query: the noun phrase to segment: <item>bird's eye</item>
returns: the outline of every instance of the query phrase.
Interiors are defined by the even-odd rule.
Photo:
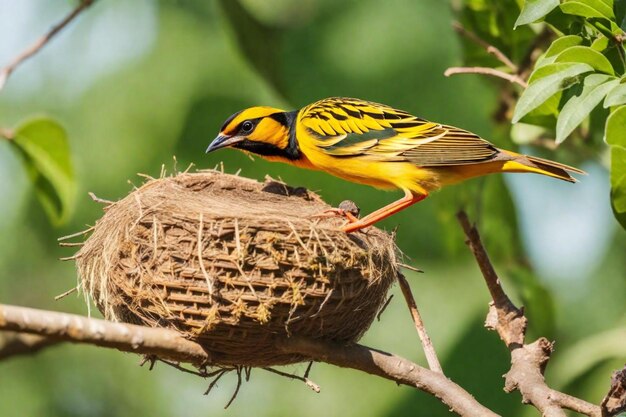
[[[242,124],[241,129],[243,133],[250,133],[253,129],[254,126],[252,122],[250,121],[246,121]]]

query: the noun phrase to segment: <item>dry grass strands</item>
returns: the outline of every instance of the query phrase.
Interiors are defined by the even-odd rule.
[[[78,253],[76,261],[82,288],[89,294],[107,319],[157,327],[174,328],[204,347],[211,353],[212,365],[266,367],[304,361],[304,357],[280,352],[273,344],[276,338],[294,335],[343,341],[356,341],[365,332],[386,300],[386,293],[398,273],[395,247],[391,236],[371,227],[366,233],[347,235],[339,230],[340,219],[314,217],[330,207],[316,195],[303,189],[294,189],[272,181],[265,184],[239,177],[211,171],[150,180],[125,198],[109,206]]]

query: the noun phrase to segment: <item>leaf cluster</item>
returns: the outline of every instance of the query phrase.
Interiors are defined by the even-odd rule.
[[[574,145],[581,151],[592,144],[595,151],[603,148],[600,137],[610,146],[611,202],[617,220],[626,228],[626,136],[623,131],[626,126],[626,53],[624,46],[626,39],[626,0],[543,0],[505,1],[499,8],[507,10],[506,15],[498,19],[498,8],[493,6],[489,0],[466,1],[464,19],[479,36],[510,55],[514,62],[519,62],[519,75],[527,78],[528,86],[517,98],[511,117],[511,122],[539,126],[538,135],[548,135],[554,139],[554,145],[558,145],[570,138],[576,139]],[[489,25],[477,24],[478,17],[486,13],[490,18],[482,21],[500,21],[500,32],[521,32],[523,36],[500,35]],[[506,28],[516,10],[520,10],[514,23]],[[531,129],[520,129],[527,135]],[[521,142],[527,143],[532,141],[517,138]],[[527,40],[530,32],[534,40]],[[466,51],[466,59],[473,56]],[[591,143],[596,137],[598,144]]]
[[[611,148],[611,202],[616,218],[626,229],[626,133],[626,52],[624,47],[626,24],[626,0],[571,0],[560,3],[556,0],[527,0],[517,22],[517,26],[543,20],[558,36],[536,63],[529,79],[529,86],[520,97],[513,116],[513,122],[526,121],[533,123],[533,117],[552,115],[556,118],[556,144],[561,143],[595,111],[604,121],[604,140]]]

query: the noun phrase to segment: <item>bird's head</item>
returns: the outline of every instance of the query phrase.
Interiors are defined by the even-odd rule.
[[[290,131],[295,115],[276,108],[260,106],[246,109],[232,115],[225,121],[218,135],[207,148],[207,153],[226,147],[234,148],[253,153],[272,160],[287,158],[293,160],[299,158],[297,145],[290,140]]]

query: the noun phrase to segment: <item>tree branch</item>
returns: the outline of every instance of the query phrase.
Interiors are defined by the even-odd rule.
[[[23,355],[31,355],[45,348],[58,343],[56,340],[43,336],[9,331],[0,332],[0,361],[9,357]]]
[[[454,22],[452,26],[455,31],[459,34],[467,38],[478,45],[484,48],[486,52],[494,56],[502,63],[514,72],[518,72],[518,68],[501,50],[485,41],[478,36],[474,32],[469,31],[458,22]]]
[[[505,343],[511,353],[511,368],[505,376],[505,391],[510,392],[516,390],[520,391],[524,403],[531,403],[546,417],[565,417],[564,408],[572,410],[593,417],[601,417],[600,407],[552,389],[548,387],[543,374],[554,345],[545,338],[541,338],[530,344],[524,344],[527,321],[522,311],[515,306],[506,294],[483,246],[477,229],[471,225],[466,213],[462,211],[456,215],[467,237],[467,243],[472,251],[480,268],[492,298],[486,322],[486,327],[497,331],[500,337]]]
[[[128,324],[116,323],[69,314],[7,305],[0,305],[0,330],[9,330],[18,332],[35,334],[56,340],[88,344],[104,347],[113,348],[123,351],[152,355],[183,362],[188,362],[199,366],[210,362],[210,355],[197,343],[187,340],[174,330],[151,328]]]
[[[328,341],[292,337],[278,342],[278,347],[285,352],[296,353],[308,356],[314,359],[341,367],[355,369],[391,380],[397,383],[417,388],[437,397],[454,412],[462,416],[497,416],[495,413],[478,403],[469,393],[440,373],[424,368],[401,357],[358,344],[344,345]]]
[[[460,74],[480,74],[493,76],[504,79],[512,83],[515,83],[519,85],[524,88],[527,88],[528,86],[527,82],[522,79],[517,75],[513,74],[509,74],[499,70],[493,68],[485,67],[450,67],[444,72],[444,76],[449,77],[453,75]]]
[[[91,5],[96,0],[82,0],[78,6],[60,22],[51,28],[50,31],[40,38],[16,57],[14,58],[12,62],[0,70],[0,91],[3,88],[7,80],[12,73],[19,65],[42,49],[47,43],[74,19],[85,9]]]
[[[545,417],[565,417],[564,408],[593,417],[610,417],[626,407],[626,371],[615,373],[610,391],[601,407],[552,389],[547,385],[543,373],[552,352],[553,344],[543,337],[530,344],[525,344],[526,319],[522,310],[515,306],[504,291],[477,232],[463,211],[458,217],[467,237],[467,241],[482,272],[492,299],[486,325],[497,332],[511,352],[511,367],[505,376],[505,391],[510,392],[516,390],[520,391],[524,403],[532,403]],[[35,345],[62,341],[89,344],[153,356],[174,361],[191,363],[202,370],[211,365],[211,355],[198,344],[185,338],[173,330],[116,323],[74,315],[12,306],[0,305],[0,329],[37,335],[33,340]],[[453,411],[462,416],[497,416],[476,401],[469,393],[439,372],[422,367],[404,358],[358,344],[343,344],[327,340],[292,337],[276,340],[276,349],[338,366],[358,370],[402,384],[414,387],[437,397]],[[3,357],[11,356],[7,349]]]
[[[612,375],[611,386],[607,395],[603,400],[601,405],[602,411],[602,417],[611,417],[626,411],[626,366],[621,370],[617,371]]]
[[[188,362],[198,366],[210,366],[210,354],[195,342],[185,339],[173,330],[151,328],[128,324],[116,323],[69,314],[5,305],[0,305],[0,330],[10,330],[44,336],[53,340],[87,344],[110,348],[115,348],[122,351],[156,356],[179,362]],[[406,359],[384,352],[356,344],[344,345],[329,341],[293,337],[277,341],[277,348],[287,352],[301,354],[337,366],[359,370],[388,379],[397,383],[411,386],[436,396],[460,416],[498,416],[479,403],[467,392],[440,373],[422,367]]]

